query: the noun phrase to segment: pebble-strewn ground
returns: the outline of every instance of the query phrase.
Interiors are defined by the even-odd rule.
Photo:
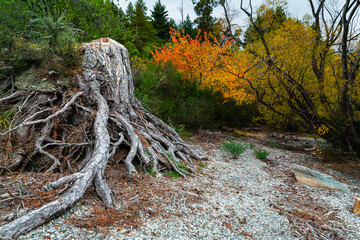
[[[105,231],[101,228],[86,229],[73,226],[67,219],[75,213],[79,216],[88,210],[87,206],[77,206],[67,214],[21,237],[20,239],[191,239],[329,239],[360,239],[360,217],[351,212],[356,196],[359,197],[359,186],[353,185],[359,181],[345,181],[352,193],[348,194],[342,192],[305,186],[296,182],[291,175],[291,164],[306,165],[305,155],[263,145],[255,140],[254,149],[259,148],[266,149],[270,152],[269,161],[264,162],[255,158],[253,149],[248,149],[237,159],[231,159],[230,156],[218,150],[217,143],[210,143],[206,144],[210,161],[202,162],[206,167],[198,167],[203,173],[200,178],[192,177],[188,179],[163,177],[153,179],[155,188],[168,188],[172,193],[166,196],[153,194],[153,189],[148,189],[148,201],[153,201],[162,205],[161,209],[152,209],[147,206],[140,205],[139,210],[140,226],[130,226],[124,227],[117,225],[107,227]],[[127,201],[136,201],[135,197]],[[118,202],[119,206],[126,203]],[[333,171],[332,175],[339,174]]]

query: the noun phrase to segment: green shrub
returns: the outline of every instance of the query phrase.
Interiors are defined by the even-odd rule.
[[[230,153],[233,158],[237,158],[243,153],[244,153],[247,148],[246,144],[244,143],[238,142],[231,139],[227,142],[222,141],[222,145],[220,145],[220,149],[226,152]]]
[[[226,101],[219,93],[207,88],[200,89],[196,84],[183,79],[181,74],[169,63],[161,66],[138,58],[132,58],[132,66],[134,74],[134,79],[137,98],[144,104],[147,109],[168,123],[177,126],[181,124],[185,125],[188,130],[196,130],[201,128],[210,129],[214,129],[219,128],[225,125],[229,127],[244,127],[249,125],[255,112],[252,104],[238,106],[231,100]]]
[[[175,126],[171,124],[170,126],[177,132],[180,133],[184,131],[185,130],[185,126],[187,125],[183,124],[180,124]]]
[[[268,156],[270,153],[268,151],[259,149],[260,150],[256,150],[254,153],[255,157],[261,160],[266,160]]]
[[[4,111],[4,112],[0,114],[0,130],[3,129],[7,129],[9,127],[12,120],[14,116],[14,112],[13,109],[8,109],[10,110]]]

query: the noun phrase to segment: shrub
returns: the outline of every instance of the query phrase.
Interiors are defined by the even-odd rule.
[[[231,155],[234,159],[239,157],[242,153],[244,153],[247,147],[245,143],[238,142],[230,139],[228,142],[226,142],[222,141],[222,145],[220,145],[220,149],[231,154]]]
[[[255,157],[261,160],[266,160],[268,156],[270,153],[268,151],[259,149],[260,150],[256,150],[254,153]]]
[[[202,128],[211,129],[215,129],[225,125],[229,127],[244,127],[249,125],[255,113],[253,104],[241,105],[243,106],[236,105],[232,100],[226,100],[218,93],[206,88],[201,89],[195,84],[183,79],[181,74],[169,63],[162,66],[157,65],[149,61],[142,60],[138,58],[132,58],[132,63],[136,93],[137,97],[146,107],[150,111],[168,123],[177,126],[180,124],[186,125],[186,129],[195,130]]]

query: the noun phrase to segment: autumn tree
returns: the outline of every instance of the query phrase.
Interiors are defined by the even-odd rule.
[[[239,79],[248,81],[259,103],[270,112],[275,113],[311,132],[320,134],[326,139],[343,147],[349,148],[360,154],[360,127],[356,113],[359,109],[359,86],[360,50],[358,42],[358,35],[359,27],[356,23],[356,16],[359,12],[360,2],[347,0],[339,11],[334,10],[328,5],[329,1],[323,0],[317,2],[309,0],[312,16],[309,23],[291,19],[284,21],[276,31],[267,31],[256,20],[251,2],[249,8],[245,8],[242,0],[239,7],[246,16],[247,14],[250,23],[256,31],[258,36],[258,41],[248,44],[233,35],[231,27],[228,28],[227,34],[232,37],[245,48],[252,63],[252,67],[242,75],[237,75]],[[228,6],[225,0],[222,5],[227,16]],[[232,26],[229,20],[227,25]],[[270,8],[264,6],[265,10]]]
[[[216,91],[220,91],[225,98],[231,98],[240,104],[241,103],[251,100],[252,96],[246,93],[245,88],[246,83],[237,79],[234,75],[224,71],[225,69],[239,73],[243,72],[246,62],[240,51],[232,49],[233,41],[227,40],[223,44],[211,35],[211,33],[205,33],[202,40],[200,36],[201,34],[200,30],[194,40],[187,34],[173,29],[171,32],[172,43],[169,44],[155,51],[153,56],[156,63],[165,63],[169,61],[188,79],[195,82],[201,87],[208,87]]]

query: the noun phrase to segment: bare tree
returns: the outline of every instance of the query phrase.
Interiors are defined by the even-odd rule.
[[[13,124],[4,132],[0,134],[3,139],[9,138],[13,144],[19,146],[17,156],[3,168],[12,171],[25,166],[42,154],[46,156],[54,163],[46,170],[49,172],[69,166],[76,166],[79,170],[50,183],[43,188],[47,191],[61,188],[63,192],[56,200],[30,212],[9,223],[0,226],[0,239],[12,239],[39,226],[64,212],[81,199],[90,185],[94,184],[96,191],[106,206],[113,206],[113,193],[106,182],[104,171],[110,161],[123,161],[130,177],[136,177],[137,171],[132,161],[136,158],[143,167],[150,167],[155,174],[159,173],[160,167],[165,167],[176,171],[183,176],[196,173],[191,162],[191,158],[199,159],[203,158],[193,149],[183,142],[175,131],[161,120],[144,109],[141,103],[135,98],[133,81],[127,49],[110,38],[105,38],[83,45],[84,56],[82,61],[81,68],[74,78],[75,87],[67,92],[62,93],[49,91],[29,91],[15,92],[0,99],[0,103],[4,105],[10,105],[18,111]],[[30,150],[26,150],[21,143],[37,132],[39,133]],[[117,150],[124,147],[129,150],[125,159],[114,159]],[[188,166],[187,171],[178,167],[179,161]]]
[[[359,79],[360,57],[359,37],[360,27],[356,22],[360,7],[360,0],[347,0],[340,11],[333,10],[326,0],[313,1],[309,0],[314,24],[315,37],[312,44],[311,69],[316,78],[318,87],[316,97],[304,87],[304,83],[311,82],[310,79],[297,78],[290,72],[286,70],[281,62],[275,60],[266,37],[266,31],[254,20],[254,10],[250,0],[247,8],[241,0],[239,8],[248,18],[251,25],[255,28],[264,51],[265,55],[259,56],[258,53],[246,48],[246,44],[238,37],[233,34],[232,24],[228,14],[229,8],[227,1],[223,0],[221,4],[224,10],[227,27],[226,34],[231,37],[246,50],[259,59],[252,67],[237,77],[248,82],[255,95],[258,102],[277,114],[297,124],[310,131],[315,132],[320,125],[326,126],[330,130],[322,136],[329,141],[336,135],[342,146],[346,146],[360,154],[360,128],[359,121],[356,117],[354,109],[355,104],[352,95],[354,86]],[[337,79],[339,96],[339,101],[335,104],[341,107],[336,109],[333,102],[328,101],[324,86],[325,82],[325,69],[329,64],[329,56],[334,53],[333,49],[339,49],[336,53],[341,59],[341,78]],[[266,65],[264,75],[270,73],[278,76],[277,79],[283,88],[281,93],[274,88],[270,81],[268,90],[263,88],[253,80],[247,77],[248,73],[259,65]],[[286,102],[292,111],[293,116],[279,110],[270,102],[266,100],[266,91],[270,91],[281,100]],[[319,108],[326,109],[329,115],[337,112],[341,116],[340,120],[322,116],[319,112]]]

